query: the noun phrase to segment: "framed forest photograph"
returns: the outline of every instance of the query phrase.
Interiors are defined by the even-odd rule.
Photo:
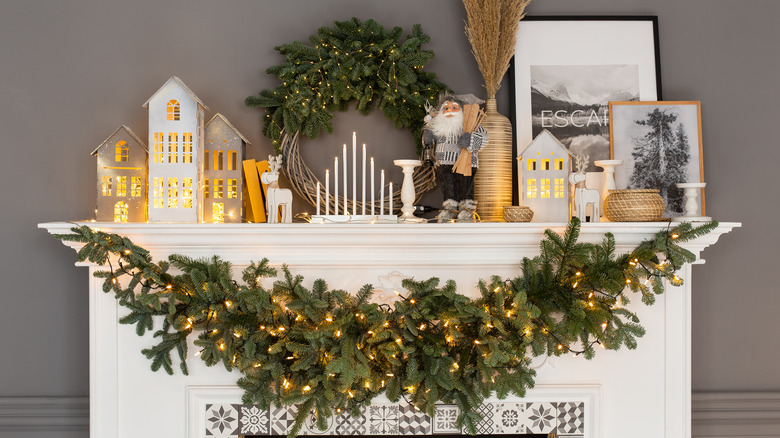
[[[624,102],[609,102],[610,143],[611,159],[623,160],[623,165],[616,167],[615,180],[617,188],[640,189],[658,189],[666,204],[665,216],[670,217],[681,216],[685,210],[684,190],[677,188],[676,184],[690,182],[703,182],[703,167],[700,101],[641,102],[628,101]],[[701,199],[701,212],[705,214],[704,192],[702,188]]]
[[[513,124],[515,128],[516,148],[521,151],[544,130],[549,130],[573,155],[589,157],[585,171],[599,172],[593,161],[609,159],[610,150],[608,106],[609,101],[662,101],[661,92],[657,21],[656,16],[528,16],[520,21],[512,67]]]

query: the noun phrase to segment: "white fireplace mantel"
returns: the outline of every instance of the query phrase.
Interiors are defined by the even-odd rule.
[[[399,286],[401,278],[456,280],[460,293],[475,296],[477,281],[496,275],[510,278],[518,274],[522,258],[536,255],[545,229],[563,232],[565,224],[480,223],[476,224],[177,224],[58,222],[38,225],[53,234],[68,234],[73,226],[85,225],[126,236],[149,251],[157,261],[177,252],[192,257],[207,257],[216,254],[234,265],[236,275],[251,262],[267,258],[273,266],[288,265],[293,273],[303,275],[308,285],[323,277],[331,287],[354,292],[363,284],[374,284],[380,299]],[[523,399],[507,399],[515,404],[536,401],[583,401],[585,408],[585,426],[574,435],[596,438],[641,437],[688,438],[691,432],[691,265],[684,266],[680,272],[684,285],[668,288],[652,307],[633,299],[631,309],[637,313],[647,331],[636,351],[599,351],[594,360],[562,356],[537,368],[536,387]],[[226,403],[240,404],[241,391],[234,385],[238,375],[217,367],[206,367],[198,358],[189,358],[190,376],[153,373],[140,351],[153,343],[150,337],[137,337],[133,327],[117,323],[124,313],[111,294],[102,293],[102,281],[90,275],[102,268],[84,262],[89,267],[90,319],[90,416],[91,438],[112,438],[146,436],[187,438],[206,437],[203,407]],[[618,252],[626,252],[670,225],[665,223],[588,223],[581,226],[580,242],[600,242],[607,231],[614,235]],[[683,245],[700,257],[702,251],[741,223],[721,223],[713,232]],[[80,244],[63,242],[76,250]]]

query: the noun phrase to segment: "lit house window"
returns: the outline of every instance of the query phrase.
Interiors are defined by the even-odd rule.
[[[541,179],[540,196],[542,198],[549,198],[551,197],[551,193],[550,180],[549,178],[543,178],[545,179]]]
[[[153,181],[153,194],[154,208],[164,208],[164,186],[163,188],[164,180],[162,177],[155,177]]]
[[[178,133],[174,132],[170,132],[172,133],[168,133],[168,163],[178,163],[179,154],[178,156],[179,149],[178,144],[179,138]]]
[[[154,132],[154,163],[164,163],[164,136],[162,132]]]
[[[542,159],[541,162],[541,169],[544,170],[550,170],[550,159]]]
[[[168,177],[168,208],[178,208],[178,178],[172,177]]]
[[[214,165],[213,170],[223,170],[223,151],[219,150],[215,150],[213,156],[214,154]]]
[[[536,198],[537,196],[537,180],[535,179],[528,179],[527,182],[526,187],[527,189],[526,198]]]
[[[120,141],[116,143],[115,150],[115,161],[120,162],[129,162],[129,148],[126,141]]]
[[[128,222],[128,206],[124,201],[120,201],[115,204],[114,209],[114,222]]]
[[[141,197],[142,195],[143,185],[143,181],[142,177],[131,177],[131,196],[134,197]]]
[[[180,103],[176,100],[170,100],[167,104],[167,120],[172,121],[176,121],[180,120]]]
[[[564,198],[564,179],[562,178],[556,178],[555,180],[554,193],[554,197],[557,198]]]
[[[183,135],[183,145],[182,149],[183,153],[182,159],[182,163],[193,163],[193,138],[192,133],[185,132]]]
[[[531,159],[527,160],[527,170],[537,170],[537,163],[535,159]]]
[[[125,197],[127,196],[127,177],[125,176],[118,176],[117,181],[116,196]]]
[[[555,160],[555,170],[564,170],[564,159],[560,158],[556,159]]]
[[[237,151],[228,151],[228,161],[227,165],[228,169],[226,170],[236,170],[237,168]]]
[[[236,199],[237,199],[237,190],[238,186],[237,183],[237,179],[228,179],[227,196],[227,198]]]
[[[103,175],[105,176],[102,176],[102,195],[105,196],[111,196],[112,190],[112,177]]]
[[[192,178],[185,177],[182,181],[182,208],[192,208],[193,204],[193,187],[192,189],[193,182]]]
[[[223,198],[223,179],[213,179],[213,198],[217,199],[222,198]]]
[[[204,199],[208,199],[210,196],[210,189],[209,180],[210,179],[206,178],[204,180]]]

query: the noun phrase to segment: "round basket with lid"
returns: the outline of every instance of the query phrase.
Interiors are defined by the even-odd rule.
[[[603,206],[605,215],[610,221],[617,222],[631,222],[654,221],[659,220],[663,215],[665,208],[665,203],[658,190],[654,189],[622,189],[620,190],[611,190],[604,202]]]

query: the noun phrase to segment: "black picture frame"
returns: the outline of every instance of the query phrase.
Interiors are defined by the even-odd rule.
[[[662,101],[662,96],[658,17],[653,15],[577,16],[526,16],[520,22],[517,36],[516,49],[508,70],[508,77],[510,93],[510,118],[513,128],[514,156],[518,156],[533,139],[535,131],[541,131],[540,117],[536,116],[536,128],[531,105],[532,82],[531,65],[540,70],[546,68],[565,70],[571,67],[571,77],[577,77],[579,69],[592,70],[592,76],[601,74],[596,69],[623,66],[636,66],[638,93],[635,99],[626,99],[624,95],[613,100],[633,100]],[[589,161],[609,158],[608,102],[604,101],[597,117],[604,125],[596,127],[602,137],[595,146],[586,145],[582,147],[594,149],[598,152],[591,155]],[[513,166],[513,203],[518,204],[518,167]],[[574,137],[569,138],[558,138],[565,146],[570,147]],[[558,137],[554,129],[548,129]],[[591,171],[595,170],[591,164]]]

